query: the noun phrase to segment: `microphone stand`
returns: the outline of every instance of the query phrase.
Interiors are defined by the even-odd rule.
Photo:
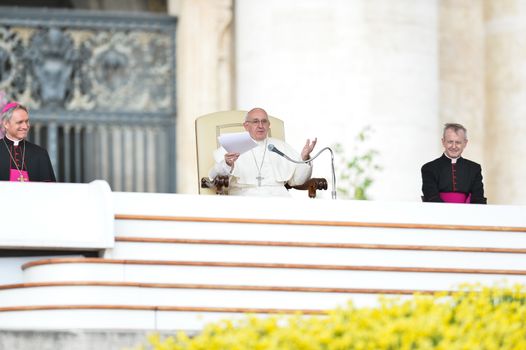
[[[331,155],[331,159],[332,181],[332,192],[331,190],[332,199],[336,199],[336,181],[334,163],[334,155],[332,150],[330,147],[326,147],[322,149],[315,155],[315,156],[306,161],[299,161],[292,159],[285,154],[279,151],[275,148],[271,149],[271,151],[283,156],[285,158],[290,161],[294,163],[300,164],[304,164],[309,163],[318,157],[323,151],[328,150],[330,151]]]

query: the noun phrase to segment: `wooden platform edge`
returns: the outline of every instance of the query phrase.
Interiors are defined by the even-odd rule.
[[[291,269],[333,270],[362,271],[391,272],[444,273],[473,274],[515,275],[526,275],[526,270],[483,269],[455,268],[442,268],[408,267],[376,266],[331,265],[303,264],[271,263],[249,263],[225,262],[176,261],[142,260],[111,259],[96,258],[52,258],[28,262],[22,265],[23,270],[36,266],[54,264],[67,264],[71,263],[84,264],[118,264],[141,265],[191,266],[214,267],[262,268]]]
[[[0,290],[18,289],[48,287],[58,287],[67,286],[78,287],[91,286],[114,287],[160,288],[163,289],[189,289],[212,290],[246,291],[291,292],[320,293],[366,294],[389,295],[412,295],[416,293],[422,294],[445,293],[450,293],[450,290],[411,290],[389,289],[355,288],[314,287],[280,286],[261,286],[239,285],[196,284],[160,283],[132,282],[94,281],[54,281],[52,282],[32,282],[0,285]]]
[[[228,245],[251,246],[278,247],[320,248],[350,249],[391,250],[437,251],[485,253],[503,253],[526,254],[526,248],[504,248],[482,247],[443,246],[419,245],[370,244],[360,243],[333,243],[311,242],[295,242],[240,240],[224,240],[202,239],[161,238],[144,237],[115,236],[115,242],[147,243],[183,244],[210,245]]]
[[[246,308],[224,307],[196,307],[180,306],[130,305],[37,305],[35,306],[20,306],[0,307],[0,312],[40,311],[49,310],[117,310],[140,311],[190,312],[227,313],[260,314],[296,314],[300,313],[306,315],[323,315],[328,313],[328,310],[310,309],[283,309],[261,308]]]
[[[273,225],[302,225],[346,227],[392,228],[415,229],[452,230],[477,231],[519,232],[526,233],[526,227],[494,226],[460,225],[426,224],[404,223],[387,223],[365,222],[339,221],[298,220],[282,219],[266,219],[244,218],[222,218],[200,217],[166,216],[145,215],[123,214],[115,214],[115,220],[131,220],[164,221],[195,222],[222,223],[264,224]]]

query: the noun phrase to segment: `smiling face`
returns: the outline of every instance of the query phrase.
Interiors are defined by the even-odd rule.
[[[13,111],[12,116],[9,120],[4,120],[3,124],[5,131],[7,137],[13,140],[18,140],[25,139],[29,131],[30,126],[29,121],[29,115],[25,110],[21,109],[17,109]]]
[[[270,122],[267,114],[264,109],[259,108],[255,108],[248,112],[246,120],[243,124],[246,131],[248,131],[250,135],[254,140],[259,141],[265,140],[268,134],[270,127]]]
[[[450,158],[456,158],[460,157],[467,144],[466,136],[464,131],[460,129],[456,131],[453,129],[446,129],[444,133],[444,137],[442,138],[442,142],[444,149],[444,153]]]

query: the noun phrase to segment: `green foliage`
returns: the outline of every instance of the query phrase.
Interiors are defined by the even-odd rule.
[[[366,147],[366,143],[374,129],[369,126],[365,126],[354,138],[354,145],[350,156],[348,156],[342,144],[338,143],[333,147],[338,159],[336,166],[336,171],[339,176],[337,183],[338,198],[349,199],[365,200],[369,199],[367,191],[374,182],[373,174],[382,170],[381,166],[377,163],[376,159],[379,154],[377,150]]]
[[[188,337],[184,332],[162,340],[157,334],[149,338],[150,345],[145,349],[162,350],[308,350],[396,350],[400,349],[445,350],[481,349],[488,350],[511,350],[526,349],[526,288],[520,284],[510,288],[469,286],[451,294],[439,293],[432,295],[422,295],[416,294],[407,300],[381,298],[377,307],[367,308],[356,308],[350,303],[345,307],[329,311],[326,316],[309,317],[300,315],[260,317],[248,316],[237,321],[226,320],[208,325],[200,334],[194,337]]]

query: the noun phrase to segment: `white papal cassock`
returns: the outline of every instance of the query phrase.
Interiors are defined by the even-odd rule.
[[[240,155],[236,161],[233,170],[228,166],[224,159],[224,155],[228,152],[222,147],[214,151],[214,158],[216,163],[209,173],[211,179],[218,175],[230,175],[229,194],[234,195],[257,196],[291,196],[283,185],[287,183],[292,186],[304,184],[311,176],[312,172],[312,164],[296,164],[267,149],[268,145],[272,144],[290,158],[296,160],[301,160],[300,155],[288,144],[280,140],[272,138],[268,138],[262,141],[258,141],[258,146]]]

